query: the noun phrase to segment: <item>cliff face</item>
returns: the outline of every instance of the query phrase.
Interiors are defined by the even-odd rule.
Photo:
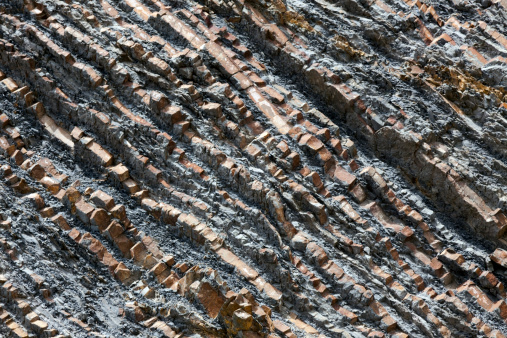
[[[3,336],[30,337],[68,336],[155,337],[504,337],[507,333],[507,242],[504,235],[507,228],[507,4],[506,0],[343,0],[194,0],[190,1],[144,0],[0,0],[0,332]]]

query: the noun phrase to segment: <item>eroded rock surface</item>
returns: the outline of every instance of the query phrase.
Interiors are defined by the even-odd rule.
[[[161,337],[504,337],[507,333],[507,233],[507,133],[507,2],[503,0],[474,1],[348,0],[187,0],[0,0],[0,335],[22,337]]]

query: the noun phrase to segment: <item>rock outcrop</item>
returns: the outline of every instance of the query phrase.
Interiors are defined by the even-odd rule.
[[[507,2],[503,0],[474,1],[350,0],[190,0],[0,0],[0,334],[15,337],[364,337],[504,337],[507,333],[507,240],[507,146]]]

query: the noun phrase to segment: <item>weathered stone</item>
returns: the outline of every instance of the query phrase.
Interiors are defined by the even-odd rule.
[[[200,288],[197,294],[197,297],[206,310],[208,314],[211,318],[216,318],[220,312],[221,308],[225,302],[225,298],[221,295],[220,291],[214,289],[210,284],[205,282],[200,285]]]
[[[115,206],[115,203],[113,198],[105,193],[99,190],[95,192],[90,196],[91,201],[97,206],[97,207],[105,209],[109,211]]]

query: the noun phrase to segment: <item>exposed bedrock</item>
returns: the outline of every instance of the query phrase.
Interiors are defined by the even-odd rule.
[[[153,0],[0,0],[0,336],[18,337],[504,337],[507,333],[507,242],[505,237],[507,204],[507,2],[503,0],[474,1],[390,0],[203,0],[181,1]]]

